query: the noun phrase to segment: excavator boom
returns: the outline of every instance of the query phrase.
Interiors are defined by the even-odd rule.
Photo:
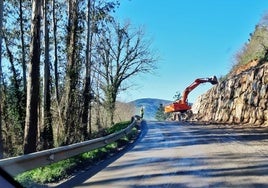
[[[218,83],[216,75],[212,77],[208,78],[199,78],[195,80],[192,84],[185,89],[183,93],[182,98],[178,100],[173,103],[166,106],[165,107],[164,109],[166,113],[171,112],[186,112],[186,111],[191,109],[191,107],[187,102],[188,94],[200,84],[202,83],[209,82],[214,85]]]

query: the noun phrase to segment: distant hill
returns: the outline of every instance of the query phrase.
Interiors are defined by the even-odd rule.
[[[143,105],[144,108],[144,119],[151,120],[155,120],[155,115],[158,108],[160,104],[166,105],[167,104],[172,103],[172,101],[162,99],[146,98],[141,98],[143,99],[139,99],[129,102],[130,103],[134,105],[136,109],[136,114],[139,115],[140,115],[140,110]]]

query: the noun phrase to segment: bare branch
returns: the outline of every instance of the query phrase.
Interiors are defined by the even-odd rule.
[[[102,87],[105,97],[106,102],[107,102],[112,115],[114,109],[114,103],[122,85],[126,80],[131,78],[139,74],[143,74],[150,73],[156,68],[155,64],[156,60],[150,49],[151,43],[145,40],[144,32],[140,29],[134,29],[130,27],[130,23],[127,23],[121,26],[120,23],[115,22],[111,22],[109,26],[110,30],[100,33],[98,41],[99,43],[97,51],[100,57],[98,58],[100,66],[98,69],[95,69],[102,78],[101,80],[106,82],[102,83]]]

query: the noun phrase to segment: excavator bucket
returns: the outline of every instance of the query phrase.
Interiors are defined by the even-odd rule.
[[[211,77],[209,81],[210,81],[210,83],[214,85],[219,83],[218,82],[218,81],[216,76],[212,76],[214,77]]]

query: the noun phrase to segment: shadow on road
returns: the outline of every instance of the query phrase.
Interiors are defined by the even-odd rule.
[[[166,127],[166,131],[163,132],[163,138],[168,138],[169,142],[168,144],[170,147],[181,146],[204,145],[216,143],[230,143],[236,141],[242,142],[246,142],[261,141],[266,140],[268,145],[268,127],[258,128],[238,128],[230,127],[223,125],[203,125],[186,123],[174,122],[154,122],[159,126]],[[172,128],[175,124],[179,126],[188,128],[186,132],[169,131],[168,129]],[[163,141],[159,140],[155,146],[157,148],[161,148],[167,144],[166,139],[161,140]],[[154,141],[158,133],[153,130],[149,138],[152,141]],[[140,150],[140,151],[149,149],[145,145],[145,149],[140,147],[136,149]],[[150,127],[150,129],[155,129],[158,127]]]
[[[72,187],[83,183],[82,187],[106,187],[115,182],[122,182],[122,188],[124,182],[143,182],[141,183],[134,183],[125,187],[141,188],[171,187],[192,187],[193,183],[197,187],[268,187],[268,154],[267,150],[268,140],[268,128],[250,129],[235,128],[221,125],[203,125],[173,122],[149,122],[147,123],[143,121],[141,125],[143,130],[137,140],[117,155],[105,161],[100,164],[60,185],[57,187]],[[136,155],[140,154],[138,158],[128,158],[122,163],[118,163],[108,166],[122,156],[127,152]],[[105,178],[85,182],[104,168],[107,174]],[[185,152],[187,148],[194,148],[193,152],[188,155],[184,155],[180,153],[176,153],[178,151]],[[195,151],[201,148],[211,148],[202,153]],[[128,172],[135,166],[136,170],[131,173],[123,173]],[[171,152],[176,151],[175,154],[164,154],[166,151]],[[158,179],[165,179],[165,182],[157,182]],[[122,174],[121,176],[112,176],[117,173]],[[228,147],[227,151],[219,147]]]

